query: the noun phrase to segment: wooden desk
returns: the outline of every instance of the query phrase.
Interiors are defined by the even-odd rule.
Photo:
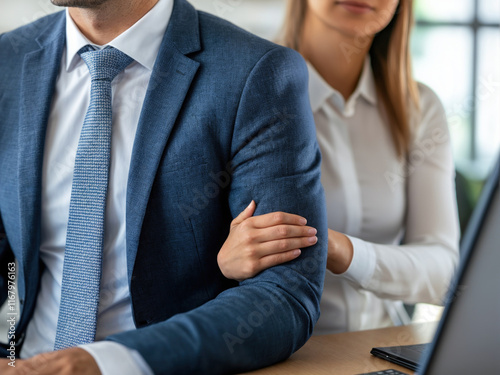
[[[413,372],[405,368],[375,357],[370,354],[371,347],[405,345],[425,343],[432,340],[436,327],[436,323],[423,323],[404,326],[320,336],[313,336],[304,346],[285,361],[269,367],[246,374],[275,375],[298,375],[302,374],[313,375],[331,374],[340,375],[351,375],[393,368],[408,374],[413,374]]]

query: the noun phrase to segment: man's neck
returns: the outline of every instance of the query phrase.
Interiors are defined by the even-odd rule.
[[[110,0],[101,5],[91,8],[77,8],[73,7],[69,8],[69,13],[75,23],[88,40],[98,45],[105,45],[121,34],[133,25],[139,20],[155,6],[158,0]]]
[[[345,100],[351,96],[357,86],[363,67],[365,59],[369,51],[373,38],[368,36],[362,37],[358,37],[344,34],[340,31],[318,22],[309,20],[306,16],[303,30],[300,41],[301,47],[299,52],[309,61],[328,84],[341,93]]]

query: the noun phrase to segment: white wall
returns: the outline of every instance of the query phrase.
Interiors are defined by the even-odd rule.
[[[209,12],[223,18],[225,18],[252,32],[264,37],[273,38],[280,26],[283,18],[284,0],[188,0],[197,8]],[[62,8],[53,6],[49,0],[0,0],[0,33],[7,31],[28,23],[53,12],[60,10]]]

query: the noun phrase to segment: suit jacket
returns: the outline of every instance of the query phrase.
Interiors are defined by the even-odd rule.
[[[136,329],[107,338],[139,351],[156,374],[179,373],[224,373],[254,369],[285,359],[308,340],[319,315],[319,305],[326,261],[327,235],[325,204],[320,179],[320,157],[307,91],[307,72],[303,59],[295,52],[260,39],[216,17],[196,10],[184,0],[177,0],[156,61],[143,107],[134,144],[127,189],[126,234],[128,277]],[[0,36],[0,270],[1,303],[5,300],[7,263],[15,258],[18,263],[18,289],[22,312],[19,316],[16,332],[18,350],[35,305],[43,266],[39,257],[41,225],[41,178],[45,131],[65,41],[65,13],[61,12]],[[308,249],[296,260],[267,270],[252,278],[238,284],[224,278],[217,265],[217,254],[229,232],[230,221],[253,200],[257,202],[256,215],[274,211],[284,211],[303,215],[318,231],[319,243]]]

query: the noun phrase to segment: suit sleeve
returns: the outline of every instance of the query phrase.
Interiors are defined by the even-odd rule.
[[[207,303],[186,313],[176,315],[166,321],[136,330],[114,335],[108,338],[138,351],[156,374],[192,373],[217,374],[240,372],[267,366],[287,358],[307,341],[319,316],[319,305],[326,265],[327,239],[326,213],[323,190],[320,181],[320,153],[316,140],[315,129],[307,92],[307,71],[304,61],[296,52],[277,46],[261,58],[248,76],[238,107],[232,140],[232,180],[228,198],[233,217],[243,210],[253,198],[257,203],[256,215],[277,211],[294,213],[306,217],[309,225],[318,229],[318,244],[303,251],[302,255],[294,261],[271,268],[231,289],[226,290]]]

